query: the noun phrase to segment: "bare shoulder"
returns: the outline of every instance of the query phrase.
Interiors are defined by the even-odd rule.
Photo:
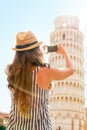
[[[41,67],[43,68],[40,68],[37,74],[37,83],[39,87],[46,90],[47,88],[48,90],[48,86],[51,82],[50,73],[50,68],[45,67]]]

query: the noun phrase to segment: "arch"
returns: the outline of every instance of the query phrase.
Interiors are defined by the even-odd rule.
[[[76,97],[74,97],[74,101],[76,102]]]
[[[72,97],[70,97],[70,101],[72,101]]]
[[[65,40],[65,33],[62,34],[62,39]]]
[[[65,99],[63,98],[65,97],[61,96],[61,100]]]
[[[59,100],[59,96],[58,95],[57,100]]]
[[[66,102],[68,99],[68,97],[65,97]]]

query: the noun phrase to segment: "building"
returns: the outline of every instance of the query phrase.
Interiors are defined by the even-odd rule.
[[[8,113],[0,112],[0,126],[6,126],[8,117],[10,115]]]
[[[52,120],[53,129],[56,130],[85,130],[85,119],[86,121],[85,114],[85,106],[84,87],[85,87],[84,82],[84,69],[83,44],[83,33],[80,31],[79,26],[79,21],[78,17],[69,15],[64,15],[60,16],[55,19],[55,26],[54,30],[50,35],[50,44],[52,45],[61,44],[66,50],[70,58],[73,65],[74,73],[73,75],[64,80],[58,81],[53,81],[52,86],[53,84],[53,87],[50,93],[50,101],[49,99],[50,105],[50,112]],[[49,63],[52,65],[50,66],[57,68],[66,66],[65,65],[65,61],[63,56],[54,52],[50,54],[49,59]]]
[[[85,126],[85,130],[87,130],[87,108],[85,108],[86,116]]]

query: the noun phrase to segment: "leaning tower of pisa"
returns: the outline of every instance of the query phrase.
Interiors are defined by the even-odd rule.
[[[84,69],[83,47],[83,34],[79,29],[79,19],[75,16],[68,15],[64,15],[56,18],[54,24],[55,22],[55,26],[54,30],[50,35],[50,44],[53,45],[60,44],[64,47],[68,54],[73,65],[74,73],[73,75],[64,80],[57,81],[53,81],[52,84],[53,85],[52,89],[50,93],[50,101],[49,99],[50,105],[50,112],[52,120],[53,128],[55,130],[84,130],[85,111],[84,108],[85,108],[84,89]],[[66,66],[65,65],[65,60],[63,56],[54,52],[50,54],[49,59],[49,63],[50,63],[52,67],[58,68]]]

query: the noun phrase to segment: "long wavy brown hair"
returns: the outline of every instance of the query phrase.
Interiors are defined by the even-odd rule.
[[[8,65],[6,70],[7,75],[8,87],[11,91],[12,89],[14,93],[14,102],[18,107],[19,105],[19,110],[22,114],[26,111],[27,107],[32,107],[32,103],[30,106],[27,106],[27,104],[25,104],[27,99],[29,100],[30,98],[29,94],[25,93],[27,92],[31,93],[32,87],[31,89],[32,83],[32,78],[31,76],[32,68],[36,66],[36,67],[39,66],[46,66],[46,64],[43,59],[44,59],[43,54],[39,47],[35,48],[34,49],[20,52],[16,52],[13,62],[9,65]]]

